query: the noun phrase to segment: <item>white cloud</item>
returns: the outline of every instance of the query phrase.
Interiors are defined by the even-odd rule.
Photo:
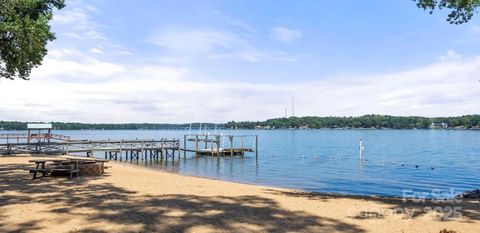
[[[0,114],[4,120],[45,121],[118,122],[181,122],[202,121],[257,120],[283,116],[285,107],[289,105],[290,96],[295,96],[297,115],[360,115],[373,113],[397,115],[445,116],[478,113],[480,109],[478,102],[480,94],[474,86],[479,84],[477,75],[480,71],[480,57],[443,61],[426,66],[400,72],[382,74],[338,76],[310,82],[274,83],[262,83],[238,81],[213,82],[201,78],[201,73],[178,64],[118,64],[96,59],[79,51],[73,50],[52,50],[46,58],[43,65],[34,71],[30,81],[14,80],[0,80],[0,99],[5,100],[0,107]]]
[[[100,32],[99,28],[103,26],[97,23],[92,19],[91,14],[97,13],[100,11],[92,6],[80,1],[73,1],[68,3],[66,7],[60,11],[54,14],[53,18],[52,23],[55,27],[64,27],[65,29],[64,35],[77,39],[82,40],[88,39],[103,40],[107,38]]]
[[[448,50],[447,53],[439,57],[439,60],[442,61],[454,60],[458,60],[462,58],[462,55],[456,51],[454,50]]]
[[[480,111],[477,75],[480,71],[480,57],[467,58],[452,49],[431,65],[401,72],[369,75],[361,74],[337,76],[306,82],[295,81],[297,74],[291,69],[292,82],[263,83],[240,81],[218,81],[226,78],[204,77],[215,74],[185,66],[182,58],[187,57],[201,60],[203,64],[208,64],[208,59],[232,59],[251,62],[270,61],[297,61],[303,57],[282,51],[261,49],[254,44],[257,37],[255,28],[233,19],[226,19],[231,27],[211,27],[197,28],[185,26],[166,27],[149,37],[148,41],[170,52],[159,57],[143,59],[121,45],[113,43],[101,33],[101,27],[89,15],[98,13],[97,9],[84,5],[78,6],[70,4],[68,8],[55,18],[55,24],[64,27],[64,35],[78,40],[68,40],[68,49],[51,48],[42,65],[33,71],[30,81],[11,80],[0,80],[0,99],[4,100],[0,106],[0,114],[3,120],[47,121],[114,122],[174,122],[248,120],[258,120],[283,116],[285,107],[290,105],[290,97],[295,95],[297,115],[360,115],[374,113],[380,114],[440,116],[476,113]],[[302,37],[302,32],[284,27],[278,27],[271,30],[271,36],[283,42],[293,41]],[[125,57],[116,55],[132,56],[119,62],[112,61]],[[88,48],[84,50],[74,49],[75,47]]]
[[[149,38],[148,41],[154,44],[176,52],[185,53],[190,53],[199,54],[211,52],[217,49],[230,49],[239,46],[243,46],[246,42],[233,33],[224,30],[212,28],[202,28],[198,29],[194,28],[172,28],[163,31]]]
[[[100,49],[96,48],[92,48],[89,50],[93,53],[99,54],[103,54],[103,51]]]
[[[272,61],[295,61],[304,56],[292,55],[282,51],[276,51],[260,49],[254,46],[250,39],[250,35],[245,35],[245,33],[236,33],[232,30],[227,30],[220,28],[193,28],[178,26],[176,27],[167,27],[148,38],[147,41],[152,44],[159,46],[170,51],[172,55],[185,56],[191,58],[206,59],[204,58],[215,59],[236,59],[249,62]]]
[[[271,36],[276,39],[283,42],[290,42],[299,39],[303,36],[303,33],[297,30],[285,27],[276,27],[271,29]]]

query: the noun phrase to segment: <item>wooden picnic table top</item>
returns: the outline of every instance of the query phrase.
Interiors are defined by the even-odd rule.
[[[29,162],[34,163],[40,163],[51,162],[55,162],[68,161],[64,159],[36,159],[34,160],[29,160]]]
[[[108,162],[108,160],[104,160],[98,159],[99,160],[91,159],[93,160],[81,159],[37,159],[33,160],[29,160],[30,163],[40,164],[44,164],[48,162],[64,164],[70,164],[74,163],[81,164],[86,164],[101,163]]]

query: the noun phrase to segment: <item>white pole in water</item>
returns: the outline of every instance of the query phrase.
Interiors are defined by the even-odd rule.
[[[359,144],[359,160],[363,160],[362,156],[364,148],[363,145],[362,139],[360,139]]]
[[[190,123],[188,136],[190,136],[191,135],[192,123]]]
[[[201,134],[202,128],[202,123],[200,123],[199,130],[199,134]]]

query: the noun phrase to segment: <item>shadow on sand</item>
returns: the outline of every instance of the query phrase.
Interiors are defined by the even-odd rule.
[[[81,177],[76,179],[56,178],[45,178],[32,181],[30,175],[24,170],[29,164],[0,165],[0,210],[7,208],[11,205],[42,203],[52,207],[41,211],[52,214],[60,214],[65,218],[81,217],[92,223],[100,223],[104,226],[115,225],[122,225],[122,231],[131,232],[174,232],[195,231],[198,227],[223,232],[331,232],[335,231],[348,232],[365,232],[357,226],[330,218],[318,217],[302,211],[292,211],[281,208],[276,201],[264,197],[249,195],[230,197],[220,196],[210,197],[191,195],[173,195],[149,196],[126,190],[107,183],[96,184],[93,177]],[[8,219],[4,211],[0,211],[0,232],[16,231],[20,232],[45,230],[39,220],[33,220],[12,226],[7,223]],[[73,229],[77,231],[100,232],[110,232],[111,230],[86,225]],[[48,219],[50,225],[56,224],[55,219]]]
[[[418,218],[433,212],[438,220],[443,221],[454,220],[461,216],[465,217],[467,221],[471,222],[480,220],[480,200],[457,200],[458,202],[452,200],[438,201],[427,200],[421,201],[416,200],[391,197],[362,196],[330,194],[314,192],[305,192],[285,191],[270,189],[265,189],[264,192],[269,194],[286,196],[303,198],[320,201],[327,201],[333,199],[345,198],[368,201],[372,203],[385,204],[389,205],[391,211],[388,213],[395,213],[405,215],[405,217]],[[371,211],[369,212],[365,211],[354,218],[359,219],[383,218],[384,214],[380,211],[376,212]],[[453,208],[457,208],[457,215],[454,213]]]

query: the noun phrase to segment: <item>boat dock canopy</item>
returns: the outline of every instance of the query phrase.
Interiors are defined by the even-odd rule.
[[[40,124],[36,123],[32,124],[28,123],[30,124],[27,124],[27,129],[34,129],[32,130],[39,129],[52,129],[52,124]]]

